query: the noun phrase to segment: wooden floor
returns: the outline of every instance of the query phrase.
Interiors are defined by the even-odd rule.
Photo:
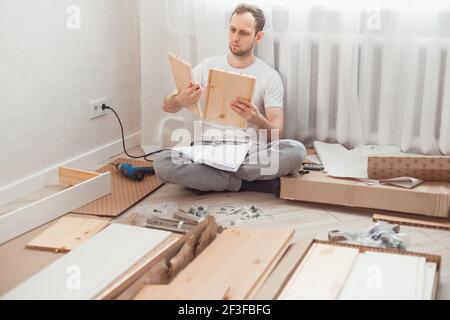
[[[250,206],[254,205],[264,211],[265,216],[259,219],[243,220],[236,216],[215,215],[218,222],[228,226],[232,225],[252,227],[283,226],[295,228],[295,239],[302,242],[306,247],[313,238],[327,240],[327,234],[329,230],[354,231],[372,226],[372,212],[359,209],[304,203],[279,199],[272,195],[248,192],[240,193],[214,193],[199,195],[176,185],[166,184],[116,219],[120,220],[125,219],[133,213],[151,208],[166,203],[174,203],[183,208],[188,208],[195,205],[207,206],[210,212],[214,212],[224,205],[237,207]],[[62,255],[25,249],[25,244],[47,227],[47,225],[39,228],[0,246],[0,295],[9,290]],[[442,256],[442,261],[437,299],[450,299],[450,231],[401,226],[401,231],[407,234],[410,242],[408,247],[409,251],[421,252],[435,254]]]
[[[179,207],[186,208],[195,205],[207,206],[210,212],[218,211],[221,206],[227,205],[237,207],[250,206],[254,205],[272,217],[264,217],[260,219],[242,220],[237,217],[220,214],[215,215],[219,223],[229,226],[232,220],[236,220],[235,225],[250,227],[265,227],[269,226],[286,227],[291,227],[295,229],[295,239],[302,242],[306,247],[313,238],[327,240],[328,231],[337,229],[343,231],[354,231],[374,225],[371,211],[349,208],[305,203],[294,201],[282,200],[272,195],[251,192],[237,193],[228,192],[207,194],[199,196],[179,186],[171,184],[166,184],[153,194],[142,201],[119,218],[124,220],[128,214],[144,210],[163,203],[177,203]],[[401,232],[407,234],[409,239],[408,251],[428,253],[442,256],[440,282],[437,299],[450,299],[450,231],[401,226]]]

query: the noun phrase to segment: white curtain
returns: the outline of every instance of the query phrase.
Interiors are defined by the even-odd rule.
[[[349,147],[359,144],[397,145],[407,152],[450,155],[450,4],[446,1],[374,1],[263,0],[253,2],[264,9],[267,17],[266,37],[257,49],[257,55],[279,71],[285,86],[285,119],[286,136],[309,144],[315,140],[341,143]],[[172,51],[195,64],[203,58],[227,52],[227,27],[232,10],[240,1],[171,0],[158,2],[154,7],[162,23],[156,32],[160,45],[159,49],[164,58],[164,50]],[[169,91],[173,84],[167,67],[160,75],[164,78],[162,91]],[[143,5],[142,19],[150,18],[156,12],[148,13]],[[152,40],[143,38],[143,42]]]

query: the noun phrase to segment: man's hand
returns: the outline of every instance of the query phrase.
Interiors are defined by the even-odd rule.
[[[266,112],[267,116],[262,115],[256,106],[248,100],[240,98],[236,99],[231,102],[231,108],[239,115],[247,120],[247,122],[256,125],[257,128],[262,129],[266,129],[269,131],[267,132],[269,141],[273,138],[272,134],[272,130],[276,130],[278,131],[276,136],[277,140],[283,136],[283,123],[284,125],[283,110],[278,107],[267,107]]]
[[[175,99],[179,104],[179,105],[184,107],[196,104],[201,98],[204,92],[204,91],[200,84],[198,83],[190,82],[181,92],[174,97]]]
[[[231,104],[231,108],[239,115],[245,119],[246,119],[248,123],[257,124],[261,121],[262,116],[257,107],[252,103],[249,100],[241,98],[236,98],[238,99],[233,100]]]

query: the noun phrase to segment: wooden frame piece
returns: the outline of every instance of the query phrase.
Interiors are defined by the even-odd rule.
[[[418,227],[446,230],[450,230],[450,221],[448,220],[429,219],[421,218],[420,219],[405,217],[398,215],[392,215],[374,214],[372,218],[373,221],[384,221],[393,224],[404,225]]]
[[[168,53],[170,63],[178,94],[188,85],[188,83],[194,80],[193,78],[192,65],[172,53]],[[203,118],[203,114],[202,109],[200,103],[196,103],[198,104],[187,106],[189,110],[201,118]]]
[[[437,288],[437,283],[439,283],[441,256],[423,253],[412,252],[406,251],[400,251],[396,249],[392,249],[373,247],[347,243],[328,241],[314,239],[310,244],[301,258],[298,264],[297,270],[302,267],[302,264],[308,260],[311,254],[311,250],[314,246],[319,244],[337,247],[357,249],[360,253],[369,252],[385,253],[390,254],[407,256],[420,257],[425,258],[426,263],[434,263],[436,267],[435,277],[435,281],[433,284],[433,294],[435,295]],[[288,288],[288,284],[287,286],[282,287],[279,294],[275,297],[278,299],[283,296],[283,292]],[[293,275],[287,283],[291,282],[293,279]]]
[[[231,107],[231,102],[238,97],[252,101],[254,91],[256,83],[256,78],[249,76],[227,71],[212,68],[209,71],[207,91],[205,101],[205,119],[212,122],[224,125],[240,128],[244,128],[246,124],[246,120],[233,111]]]
[[[60,168],[59,173],[60,181],[65,184],[73,184],[73,186],[62,191],[26,205],[22,207],[4,214],[0,216],[0,244],[10,240],[42,225],[62,216],[83,205],[93,201],[111,192],[111,177],[110,173],[99,174],[94,172],[90,173],[85,171],[67,168]]]
[[[73,186],[85,181],[96,177],[100,175],[100,173],[75,169],[64,167],[60,167],[58,168],[59,180],[60,184],[64,186]]]

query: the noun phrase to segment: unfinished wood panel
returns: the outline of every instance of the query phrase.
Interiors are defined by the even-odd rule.
[[[249,293],[246,298],[246,299],[250,300],[254,300],[257,293],[261,288],[266,281],[269,276],[282,257],[283,257],[286,251],[289,247],[290,243],[286,243],[272,260],[264,272],[257,280]]]
[[[271,300],[277,298],[277,297],[285,286],[298,266],[307,248],[304,243],[300,242],[296,242],[290,246],[286,252],[272,272],[255,295],[254,298],[256,300]]]
[[[350,248],[336,247],[319,244],[314,244],[309,251],[309,254],[299,267],[279,297],[283,300],[314,299],[325,300],[336,299],[349,274],[353,264],[360,250]]]
[[[67,253],[90,238],[95,234],[107,226],[111,220],[110,218],[89,216],[82,216],[70,214],[61,218],[51,226],[28,243],[26,247],[29,249],[35,249],[47,251]]]
[[[358,255],[351,272],[339,296],[339,300],[399,300],[424,299],[425,271],[426,258],[415,256],[400,255],[380,252],[366,252]]]
[[[136,296],[133,300],[186,300],[186,294],[191,288],[187,285],[181,285],[175,284],[173,285],[148,285],[142,288],[142,289]],[[228,300],[228,293],[230,289],[228,285],[224,285],[217,290],[212,291],[210,295],[208,296],[208,300]]]
[[[403,217],[398,215],[392,215],[374,214],[372,219],[375,221],[384,221],[390,223],[404,225],[419,227],[430,228],[435,229],[450,230],[450,223],[447,218],[446,220],[442,219],[438,220],[439,219],[427,219],[423,218],[419,219]]]
[[[37,201],[7,213],[0,216],[0,244],[64,215],[82,205],[91,202],[108,194],[111,192],[111,176],[108,172],[100,175]]]
[[[193,75],[191,64],[183,60],[177,56],[171,53],[168,54],[172,70],[173,75],[178,93],[180,93],[190,82],[194,80]],[[201,118],[203,117],[202,109],[200,103],[198,103],[193,105],[187,106],[189,110]]]
[[[226,230],[214,241],[175,278],[168,287],[170,291],[169,295],[183,299],[192,299],[197,300],[208,299],[222,295],[224,288],[229,287],[225,299],[246,299],[266,271],[269,266],[274,264],[274,260],[288,244],[293,234],[291,229],[250,229],[240,228]],[[147,298],[140,294],[140,299]]]
[[[128,163],[135,166],[144,167],[148,167],[149,163],[145,161],[120,158],[96,171],[101,172],[111,172],[112,189],[110,194],[95,201],[74,210],[73,212],[92,215],[116,217],[162,185],[162,183],[155,175],[147,176],[141,181],[135,181],[125,177],[117,171],[114,164],[121,163]]]
[[[112,282],[121,275],[169,236],[169,232],[118,224],[113,224],[97,234],[88,241],[82,244],[6,294],[1,298],[10,300],[23,299],[53,300],[92,299],[108,286]]]
[[[246,124],[246,120],[233,111],[231,107],[231,102],[239,97],[252,101],[254,89],[256,82],[256,78],[231,72],[224,71],[216,69],[209,69],[208,85],[205,102],[205,119],[212,122],[228,126],[240,128],[244,128]]]
[[[60,184],[64,186],[72,186],[93,178],[99,175],[100,175],[100,173],[75,169],[64,167],[59,167],[58,170]]]

